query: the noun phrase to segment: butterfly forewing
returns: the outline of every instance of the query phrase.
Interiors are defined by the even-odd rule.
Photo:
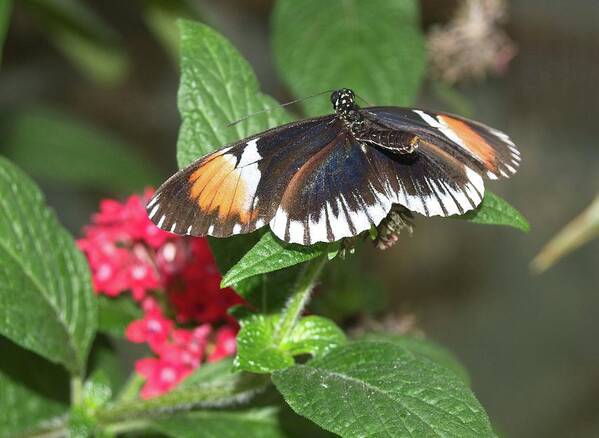
[[[208,235],[219,237],[250,232],[270,222],[275,213],[286,186],[296,170],[327,142],[335,136],[330,124],[334,116],[326,116],[281,126],[223,148],[198,160],[169,179],[157,190],[147,206],[148,215],[157,226],[173,233],[200,236]]]
[[[519,151],[509,137],[502,132],[477,122],[446,113],[437,113],[416,109],[393,107],[373,107],[362,110],[366,117],[381,125],[396,129],[400,131],[414,133],[433,145],[454,156],[482,174],[494,179],[501,177],[508,177],[515,173],[521,160]]]

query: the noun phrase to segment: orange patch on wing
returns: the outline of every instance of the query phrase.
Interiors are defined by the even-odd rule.
[[[477,133],[463,121],[444,115],[437,116],[442,123],[449,127],[462,141],[473,155],[483,161],[485,165],[488,169],[497,171],[496,156],[494,149]]]
[[[246,201],[249,194],[241,174],[242,170],[235,168],[235,159],[230,155],[224,154],[209,161],[201,166],[190,175],[189,180],[191,185],[190,198],[196,201],[201,210],[207,213],[218,211],[218,217],[222,222],[236,215],[242,224],[247,224],[258,215],[256,210],[253,214],[246,210]]]

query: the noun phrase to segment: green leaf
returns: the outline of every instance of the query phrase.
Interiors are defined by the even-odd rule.
[[[236,265],[227,272],[224,276],[221,283],[222,288],[232,285],[245,279],[256,275],[274,271],[295,265],[316,258],[325,253],[336,253],[339,244],[319,244],[311,246],[306,246],[286,243],[276,238],[272,232],[267,232],[262,237],[258,243],[247,252]]]
[[[494,435],[486,413],[464,382],[451,371],[403,347],[384,342],[359,342],[340,347],[322,358],[315,359],[304,365],[297,365],[274,373],[272,377],[274,383],[294,411],[310,419],[325,429],[345,437],[366,436],[423,436],[489,437]]]
[[[346,342],[346,337],[342,330],[332,321],[322,317],[313,315],[302,318],[294,327],[288,339],[284,340],[281,347],[291,355],[310,354],[314,357],[319,357],[326,354],[333,349],[345,344]]]
[[[250,409],[243,411],[200,411],[177,416],[154,422],[154,429],[174,438],[275,438],[286,436],[280,428],[277,417],[278,409],[270,407]]]
[[[49,38],[77,68],[94,80],[102,84],[109,85],[121,80],[127,72],[128,66],[128,58],[120,43],[118,34],[99,16],[83,2],[75,0],[25,0],[24,4],[32,15],[36,16],[41,25],[49,33]]]
[[[405,348],[414,354],[423,356],[444,367],[451,370],[463,380],[466,384],[470,385],[470,379],[466,370],[456,357],[450,351],[438,344],[428,339],[424,339],[411,336],[407,336],[391,335],[387,333],[368,333],[361,339],[372,341],[381,341],[390,342]]]
[[[293,356],[282,350],[279,345],[276,345],[273,340],[280,317],[277,315],[265,316],[267,315],[254,315],[247,320],[241,321],[241,329],[237,336],[237,355],[234,362],[237,369],[243,370],[255,373],[269,373],[275,370],[285,368],[293,365],[294,361]]]
[[[51,33],[50,37],[53,42],[74,65],[87,77],[101,85],[110,86],[120,82],[125,78],[129,68],[129,61],[125,52],[119,47],[115,45],[103,44],[97,41],[84,38],[77,34],[68,31],[60,30]]]
[[[274,99],[260,92],[255,75],[248,63],[224,37],[205,25],[182,19],[180,23],[181,35],[181,80],[178,99],[178,105],[183,121],[180,131],[177,147],[178,166],[183,167],[204,155],[218,148],[290,120],[289,116]],[[276,109],[249,118],[231,127],[227,125],[253,113],[268,108]]]
[[[46,361],[37,355],[21,348],[0,335],[0,349],[2,356],[0,363],[0,423],[0,437],[17,436],[31,430],[36,429],[38,424],[51,418],[64,414],[67,410],[69,398],[68,391],[69,380],[64,368]]]
[[[388,303],[388,292],[383,281],[380,277],[369,272],[360,264],[360,257],[338,258],[327,265],[324,272],[320,289],[325,293],[315,295],[310,307],[314,313],[321,314],[336,321],[342,321],[356,316],[356,314],[371,315],[385,310]]]
[[[128,296],[122,295],[118,297],[112,298],[102,295],[97,295],[99,315],[99,321],[98,330],[102,332],[118,338],[124,337],[125,331],[128,326],[132,321],[143,318],[143,313],[139,306]]]
[[[161,181],[161,174],[142,155],[138,154],[128,145],[82,120],[58,111],[41,107],[32,107],[11,114],[2,120],[2,132],[4,153],[27,172],[36,178],[58,183],[96,189],[125,192],[137,191]]]
[[[180,18],[190,18],[196,15],[192,6],[188,0],[145,0],[143,7],[143,15],[147,26],[161,44],[168,54],[172,56],[173,60],[177,61],[179,53],[179,31],[177,23]]]
[[[474,223],[485,224],[510,226],[525,232],[529,231],[530,226],[526,218],[506,201],[493,193],[486,191],[484,198],[481,204],[478,208],[456,218],[467,220]]]
[[[359,0],[278,0],[273,15],[274,35],[274,51],[279,72],[295,95],[299,97],[307,96],[323,90],[344,87],[353,88],[356,93],[375,105],[410,105],[416,97],[424,74],[426,53],[420,26],[419,6],[417,0],[371,0],[366,2]],[[302,102],[309,114],[318,114],[332,111],[328,98],[316,98]]]
[[[317,357],[325,354],[332,349],[344,344],[346,340],[344,333],[331,321],[318,316],[307,316],[294,325],[289,335],[277,342],[277,336],[280,323],[280,315],[254,315],[249,318],[241,321],[241,329],[237,337],[237,355],[235,359],[235,368],[256,373],[267,373],[294,365],[294,356],[308,354]]]
[[[10,21],[10,15],[12,7],[12,0],[0,0],[0,59],[1,61],[3,51],[3,47],[5,38],[8,28]]]
[[[118,349],[113,346],[109,336],[98,335],[95,339],[88,360],[88,374],[92,376],[98,375],[103,375],[107,377],[109,386],[113,394],[117,393],[125,383],[126,379],[125,372],[125,368],[118,353]]]
[[[254,306],[259,313],[273,313],[280,310],[284,305],[286,300],[302,269],[302,265],[297,265],[293,267],[266,274],[262,274],[244,279],[233,286],[236,292],[248,302]]]
[[[60,225],[52,211],[45,205],[43,195],[31,180],[16,167],[4,158],[0,159],[0,261],[0,332],[17,343],[55,362],[62,363],[71,373],[81,374],[85,368],[86,358],[97,327],[97,310],[87,261],[65,229]]]

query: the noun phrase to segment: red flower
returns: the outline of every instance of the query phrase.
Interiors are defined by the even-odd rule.
[[[146,358],[137,361],[135,365],[136,372],[146,378],[146,382],[140,392],[141,397],[145,399],[157,396],[169,391],[174,387],[190,373],[191,369],[181,364],[167,361],[162,359],[152,358]]]
[[[207,360],[210,362],[214,362],[235,354],[236,350],[236,337],[237,331],[229,326],[224,326],[218,330],[216,337],[215,345]]]
[[[85,228],[85,236],[77,242],[87,257],[91,268],[95,291],[113,297],[128,291],[144,311],[143,318],[130,323],[125,334],[129,342],[146,343],[157,357],[145,358],[136,362],[136,371],[147,379],[140,394],[144,398],[160,395],[169,390],[205,361],[212,362],[234,354],[237,324],[226,312],[232,306],[243,301],[232,289],[220,289],[221,277],[206,239],[183,237],[163,232],[148,219],[144,205],[153,192],[147,189],[143,196],[132,195],[123,203],[113,200],[102,200],[99,213],[93,216],[91,224]],[[195,328],[178,328],[176,322],[165,315],[173,313],[178,323],[198,324]],[[155,300],[157,294],[165,294],[166,300]],[[159,302],[170,306],[164,311]]]
[[[143,319],[134,321],[126,328],[125,336],[129,341],[139,343],[148,343],[153,350],[160,349],[168,339],[174,324],[171,320],[165,318],[161,310],[153,299],[146,299],[144,305],[146,312]]]

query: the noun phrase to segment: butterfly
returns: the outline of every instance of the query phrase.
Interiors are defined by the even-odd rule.
[[[484,193],[483,177],[495,179],[515,174],[521,160],[519,150],[505,133],[476,122],[454,115],[417,109],[385,106],[360,108],[356,103],[354,91],[340,88],[330,94],[334,114],[292,122],[246,138],[200,158],[168,179],[154,194],[146,206],[149,218],[160,228],[181,235],[222,237],[251,232],[268,224],[275,235],[283,241],[308,245],[320,242],[331,242],[356,235],[381,223],[395,203],[425,216],[446,216],[462,214],[477,207],[481,203]]]

